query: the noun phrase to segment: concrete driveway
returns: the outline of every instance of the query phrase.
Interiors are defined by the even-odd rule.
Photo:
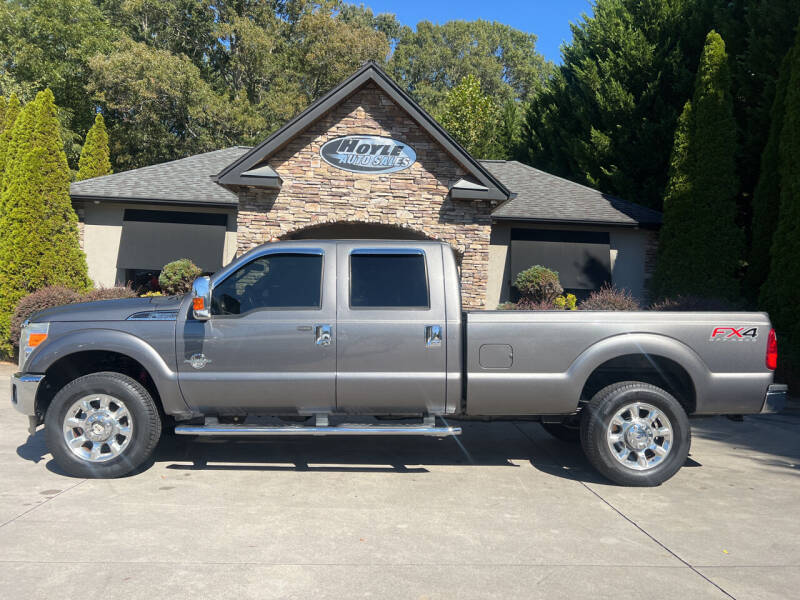
[[[136,476],[115,480],[80,480],[60,475],[45,447],[42,431],[28,439],[25,420],[7,401],[9,364],[0,367],[0,579],[0,598],[513,598],[651,597],[656,598],[791,598],[800,590],[800,415],[746,417],[743,424],[719,418],[694,421],[692,458],[674,479],[656,489],[617,488],[595,474],[576,447],[552,439],[534,422],[466,422],[460,439],[377,438],[240,441],[165,439],[152,466]]]

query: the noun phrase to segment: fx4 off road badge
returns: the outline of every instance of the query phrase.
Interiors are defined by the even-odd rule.
[[[744,342],[757,340],[758,331],[758,327],[743,327],[721,326],[715,328],[711,334],[710,341],[733,341]]]
[[[388,137],[365,135],[349,135],[328,140],[320,149],[321,158],[331,166],[347,171],[358,173],[391,173],[403,170],[411,166],[416,160],[416,151],[407,144]]]

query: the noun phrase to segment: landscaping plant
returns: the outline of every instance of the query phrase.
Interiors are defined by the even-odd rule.
[[[173,295],[184,294],[191,290],[193,281],[202,274],[201,269],[197,266],[188,258],[184,258],[171,262],[164,266],[159,277],[159,285],[162,291],[168,295]]]

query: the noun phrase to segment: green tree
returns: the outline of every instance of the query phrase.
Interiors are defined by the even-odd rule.
[[[65,139],[65,149],[72,165],[77,163],[81,136],[90,126],[94,111],[93,100],[85,88],[88,76],[88,61],[92,56],[109,52],[112,41],[120,34],[111,27],[105,14],[90,0],[10,0],[0,4],[0,74],[5,73],[10,77],[9,90],[0,90],[0,94],[11,91],[24,92],[23,101],[31,100],[36,91],[49,87],[59,100],[59,118],[63,126],[62,135]]]
[[[752,241],[749,254],[748,266],[743,289],[750,300],[756,300],[760,290],[768,275],[770,264],[770,250],[777,225],[781,193],[781,180],[779,170],[780,145],[784,119],[785,101],[794,51],[790,50],[782,61],[781,73],[774,96],[768,138],[761,158],[759,179],[753,196],[752,207]]]
[[[598,0],[594,7],[594,15],[572,26],[573,41],[562,48],[563,64],[544,92],[532,99],[526,118],[524,141],[529,150],[527,162],[548,171],[636,202],[660,209],[666,183],[673,137],[679,114],[692,92],[692,85],[705,35],[712,25],[708,10],[699,10],[707,0]]]
[[[780,202],[777,228],[773,239],[769,274],[760,294],[760,303],[768,311],[778,333],[781,346],[789,351],[789,358],[795,366],[800,360],[800,322],[797,318],[797,307],[800,302],[800,259],[800,161],[800,26],[794,46],[790,54],[788,69],[789,73],[784,104],[785,108],[779,146]]]
[[[740,294],[737,275],[743,248],[743,233],[736,223],[736,199],[738,188],[735,166],[736,146],[736,124],[734,120],[730,70],[724,42],[718,33],[711,31],[707,37],[696,78],[694,98],[687,103],[679,120],[672,153],[669,184],[664,202],[664,220],[660,236],[658,260],[653,280],[653,292],[658,297],[683,294],[734,299]]]
[[[109,140],[102,114],[97,112],[93,125],[86,136],[79,160],[79,167],[76,180],[81,180],[106,175],[112,173],[110,159]]]
[[[3,186],[3,175],[5,170],[6,158],[11,141],[12,131],[20,109],[20,104],[16,94],[12,93],[8,100],[5,104],[3,112],[3,117],[0,121],[0,192],[2,192]]]
[[[77,221],[68,193],[70,174],[59,133],[60,129],[53,93],[49,89],[38,93],[35,101],[27,105],[16,122],[6,168],[5,189],[2,195],[3,213],[0,229],[4,232],[0,242],[0,351],[8,355],[12,350],[9,338],[10,319],[17,302],[28,293],[50,285],[61,285],[78,290],[86,289],[89,285],[85,256],[79,247]]]
[[[535,50],[536,36],[500,23],[478,20],[473,22],[461,21],[450,21],[440,25],[425,21],[418,22],[415,31],[406,26],[399,35],[387,69],[405,89],[432,114],[437,114],[450,89],[470,75],[478,79],[482,90],[500,103],[510,99],[526,101],[535,96],[545,85],[554,66]]]
[[[467,75],[445,96],[438,121],[469,153],[478,158],[493,158],[497,152],[496,132],[498,121],[498,108],[492,98],[482,93],[479,80],[473,75]]]
[[[89,89],[104,107],[110,123],[111,152],[118,168],[131,168],[157,163],[246,141],[252,141],[262,134],[265,123],[245,98],[230,99],[217,93],[203,79],[200,71],[188,58],[128,40],[120,42],[112,54],[95,56],[90,62],[91,75]]]

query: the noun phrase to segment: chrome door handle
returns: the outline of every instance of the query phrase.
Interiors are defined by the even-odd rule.
[[[440,325],[426,325],[425,328],[425,343],[426,347],[440,346],[442,342],[442,329]]]
[[[326,325],[316,325],[315,330],[315,341],[316,345],[325,346],[329,346],[332,341],[332,330],[330,325],[324,324]]]

